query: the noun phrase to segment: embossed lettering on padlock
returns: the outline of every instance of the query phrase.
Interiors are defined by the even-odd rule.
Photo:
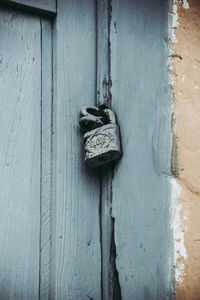
[[[80,127],[84,134],[85,156],[85,160],[88,165],[92,167],[97,167],[101,165],[105,164],[117,159],[121,156],[121,148],[120,135],[119,128],[117,124],[116,119],[114,112],[110,109],[106,108],[102,109],[94,107],[85,107],[81,109],[80,120]]]

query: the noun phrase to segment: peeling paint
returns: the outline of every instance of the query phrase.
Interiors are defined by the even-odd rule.
[[[199,81],[200,69],[197,63],[200,59],[200,46],[199,42],[200,38],[200,25],[199,21],[200,15],[200,2],[196,0],[183,1],[172,1],[174,14],[171,20],[170,35],[173,35],[173,39],[170,45],[171,81],[173,104],[172,131],[173,140],[172,159],[172,177],[171,181],[172,193],[172,212],[173,216],[172,225],[174,237],[174,264],[175,286],[175,300],[200,300],[200,287],[199,283],[200,273],[200,226],[199,216],[200,206],[200,154],[199,150],[200,138],[199,134],[200,120],[199,114],[200,108],[199,100],[200,94],[200,86]]]
[[[182,279],[185,274],[184,269],[184,265],[181,260],[185,259],[187,258],[187,254],[186,249],[184,242],[184,230],[181,219],[181,214],[182,206],[179,202],[179,200],[182,190],[181,186],[176,179],[172,177],[171,179],[172,195],[171,193],[172,205],[172,226],[174,237],[174,257],[175,277],[175,281],[181,283]]]
[[[183,8],[188,9],[189,9],[189,2],[187,0],[183,0]]]
[[[176,132],[177,128],[177,116],[178,112],[174,110],[174,105],[173,103],[172,124],[172,141],[173,139],[172,148],[172,153],[171,172],[174,177],[171,177],[171,188],[172,210],[172,225],[174,241],[174,258],[175,278],[175,282],[182,283],[185,272],[185,266],[182,260],[186,260],[187,254],[185,245],[184,240],[184,230],[181,220],[181,216],[182,204],[178,202],[182,191],[181,186],[178,181],[179,172],[178,149],[178,145]],[[174,70],[173,65],[174,61],[178,59],[182,60],[181,55],[174,52],[174,44],[178,42],[175,34],[175,30],[179,25],[177,12],[180,1],[173,0],[171,6],[172,10],[171,17],[171,23],[169,23],[169,35],[171,38],[172,43],[169,45],[170,49],[169,53],[171,75],[170,79],[172,90],[175,84],[174,79]],[[185,79],[185,74],[182,78],[183,83]],[[181,96],[182,91],[178,92]]]
[[[177,40],[175,34],[175,30],[178,26],[179,25],[178,20],[177,6],[177,2],[176,0],[171,2],[171,6],[169,14],[169,25],[170,23],[169,37],[172,43],[177,43]],[[171,49],[172,51],[172,48]]]

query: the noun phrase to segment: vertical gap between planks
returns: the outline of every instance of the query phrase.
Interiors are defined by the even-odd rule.
[[[100,97],[101,97],[100,92],[99,75],[100,77],[99,70],[99,54],[98,49],[99,51],[98,45],[99,43],[98,38],[99,40],[99,31],[98,33],[99,27],[99,0],[96,0],[95,4],[96,8],[96,15],[95,13],[96,21],[96,66],[95,91],[95,105],[98,106],[100,102]],[[99,176],[99,187],[100,191],[99,202],[99,235],[100,233],[99,239],[100,243],[101,267],[101,279],[100,277],[101,283],[100,281],[101,287],[100,285],[101,291],[101,300],[103,300],[103,272],[102,268],[103,264],[103,258],[102,239],[102,220],[101,216],[102,204],[102,176],[100,171]]]
[[[119,276],[116,264],[116,259],[117,253],[115,239],[115,218],[113,215],[112,209],[113,193],[113,180],[115,172],[115,162],[113,162],[111,166],[110,174],[109,175],[110,185],[109,196],[111,204],[110,211],[110,236],[111,234],[110,241],[110,263],[109,268],[110,272],[109,277],[110,285],[109,287],[110,291],[109,298],[115,300],[120,300],[122,299],[121,292],[121,288],[119,280]],[[111,58],[112,52],[111,30],[112,24],[112,4],[113,6],[112,0],[108,0],[108,66],[109,92],[110,106],[112,109],[112,95],[111,91],[112,85],[112,73],[111,69],[112,65],[111,66],[112,56]],[[115,24],[116,27],[116,21],[114,24]]]
[[[54,92],[53,75],[54,77],[53,68],[54,70],[53,61],[54,57],[52,56],[54,55],[53,50],[53,26],[54,22],[52,19],[51,24],[51,90],[50,109],[50,158],[50,170],[51,174],[50,181],[50,208],[51,215],[50,216],[50,241],[49,246],[50,244],[49,255],[50,255],[49,260],[50,265],[49,272],[49,292],[48,296],[49,296],[48,300],[52,299],[52,281],[51,283],[52,277],[52,256],[53,258],[52,249],[52,245],[53,225],[53,215],[52,217],[53,209],[53,203],[52,205],[53,197],[53,134],[54,136],[53,127],[53,112],[54,96]],[[57,0],[56,1],[56,12],[57,10]]]
[[[104,104],[109,107],[111,105],[110,100],[109,67],[109,49],[108,51],[109,45],[109,27],[108,23],[109,19],[108,13],[109,15],[109,0],[97,0],[96,5],[96,10],[97,28],[96,33],[97,31],[97,77],[96,82],[97,80],[96,89],[96,101],[98,106]]]
[[[107,0],[108,2],[108,94],[110,107],[112,107],[112,96],[111,89],[112,85],[111,70],[111,42],[110,35],[111,27],[112,11],[112,0]]]
[[[108,68],[109,64],[108,59],[108,14],[107,16],[108,10],[108,0],[96,0],[96,32],[97,36],[96,49],[96,56],[97,54],[96,61],[96,104],[97,106],[101,105],[105,103],[104,97],[106,82],[108,82]],[[99,211],[99,217],[100,237],[101,259],[101,300],[106,300],[105,294],[108,295],[108,289],[105,293],[105,287],[104,283],[105,279],[105,274],[104,270],[106,266],[107,269],[109,265],[105,266],[104,259],[104,242],[105,244],[103,233],[104,229],[108,229],[103,227],[108,225],[104,224],[102,214],[103,216],[103,203],[104,199],[103,188],[103,171],[101,167],[99,182],[100,188]],[[106,279],[108,280],[108,276]]]
[[[41,48],[40,55],[41,64],[40,67],[40,77],[41,75],[40,82],[41,95],[40,98],[40,132],[40,225],[39,244],[39,285],[38,289],[39,289],[38,293],[39,297],[39,300],[41,300],[41,228],[42,224],[41,220],[42,216],[42,119],[43,121],[42,114],[42,61],[43,63],[42,56],[42,20],[40,16],[40,50]]]
[[[53,116],[53,21],[51,21],[50,26],[50,41],[51,45],[50,49],[51,49],[50,55],[51,65],[51,69],[50,86],[51,90],[50,107],[50,154],[50,175],[51,173],[50,180],[50,200],[49,198],[50,204],[50,213],[51,211],[50,220],[50,234],[49,239],[50,237],[49,248],[50,246],[49,253],[49,283],[48,287],[49,291],[49,299],[52,299],[51,292],[52,292],[51,287],[52,267],[52,225],[53,227],[52,220],[52,199],[53,201],[52,194],[52,189],[53,177],[52,179],[53,169],[52,163],[53,157],[53,143],[52,136]],[[56,5],[57,5],[57,1],[56,0]],[[57,6],[56,7],[57,10]]]
[[[101,259],[101,300],[103,300],[104,296],[103,298],[103,249],[102,232],[102,225],[103,227],[102,220],[102,216],[101,218],[102,212],[102,176],[101,171],[99,175],[100,192],[99,209],[99,223],[100,239],[100,243]]]
[[[57,90],[56,86],[57,74],[56,62],[57,48],[57,41],[56,16],[52,22],[52,29],[51,36],[52,42],[51,47],[52,75],[51,81],[52,87],[52,92],[51,115],[51,154],[52,186],[51,184],[52,192],[52,199],[51,204],[52,214],[51,231],[52,235],[51,244],[51,268],[50,289],[50,299],[56,298],[55,284],[56,280],[55,261],[56,254],[55,245],[56,213],[56,175],[56,167],[57,143],[56,125],[57,119]],[[58,0],[56,0],[56,12],[58,8]]]
[[[41,104],[41,115],[40,144],[40,236],[39,247],[40,251],[39,258],[39,299],[51,299],[51,265],[52,251],[51,247],[52,223],[52,122],[53,88],[53,68],[52,63],[53,59],[52,42],[52,22],[49,20],[44,18],[40,18],[41,38]]]
[[[100,178],[100,197],[99,214],[101,254],[101,300],[112,300],[121,299],[121,294],[117,270],[115,261],[116,259],[116,251],[114,231],[115,220],[112,216],[112,182],[114,174],[114,162],[108,166],[101,167]],[[110,36],[112,12],[112,0],[97,0],[96,5],[96,15],[97,21],[96,25],[97,39],[97,56],[96,95],[96,106],[104,104],[111,108],[112,103],[111,86],[112,86],[111,69],[111,43]]]

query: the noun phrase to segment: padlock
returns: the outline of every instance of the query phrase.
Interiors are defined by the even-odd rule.
[[[93,167],[97,167],[108,163],[112,161],[120,158],[121,154],[121,146],[119,126],[117,125],[116,118],[114,113],[111,109],[107,108],[88,107],[84,107],[81,111],[80,118],[80,126],[84,134],[85,157],[85,161],[89,166]]]

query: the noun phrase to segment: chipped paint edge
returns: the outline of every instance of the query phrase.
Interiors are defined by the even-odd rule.
[[[183,224],[182,219],[186,219],[187,215],[181,216],[182,210],[182,204],[178,201],[183,193],[183,190],[180,183],[178,179],[173,172],[173,165],[172,167],[172,173],[170,178],[171,190],[171,228],[173,232],[173,252],[174,254],[173,261],[175,285],[183,283],[183,279],[185,275],[185,266],[184,262],[187,258],[187,250],[185,246],[184,233],[187,229]],[[174,163],[174,159],[177,161],[176,163],[178,166],[177,156],[177,152],[174,158],[174,148],[178,147],[175,142],[176,138],[177,119],[176,117],[178,113],[174,108],[174,96],[173,91],[175,84],[173,76],[173,62],[174,46],[178,41],[176,37],[175,30],[179,26],[178,17],[178,6],[182,4],[185,9],[189,9],[189,2],[186,0],[170,0],[168,20],[169,28],[169,80],[171,89],[172,105],[172,155],[172,166]]]
[[[184,265],[183,260],[187,260],[187,253],[184,240],[184,233],[187,229],[182,223],[182,218],[181,214],[182,208],[182,204],[178,202],[182,193],[183,193],[182,188],[180,184],[177,179],[171,177],[171,200],[172,208],[171,206],[172,215],[171,226],[173,231],[174,247],[174,257],[175,279],[175,283],[181,283],[183,282],[183,278],[185,275]],[[185,219],[188,216],[184,216]]]

